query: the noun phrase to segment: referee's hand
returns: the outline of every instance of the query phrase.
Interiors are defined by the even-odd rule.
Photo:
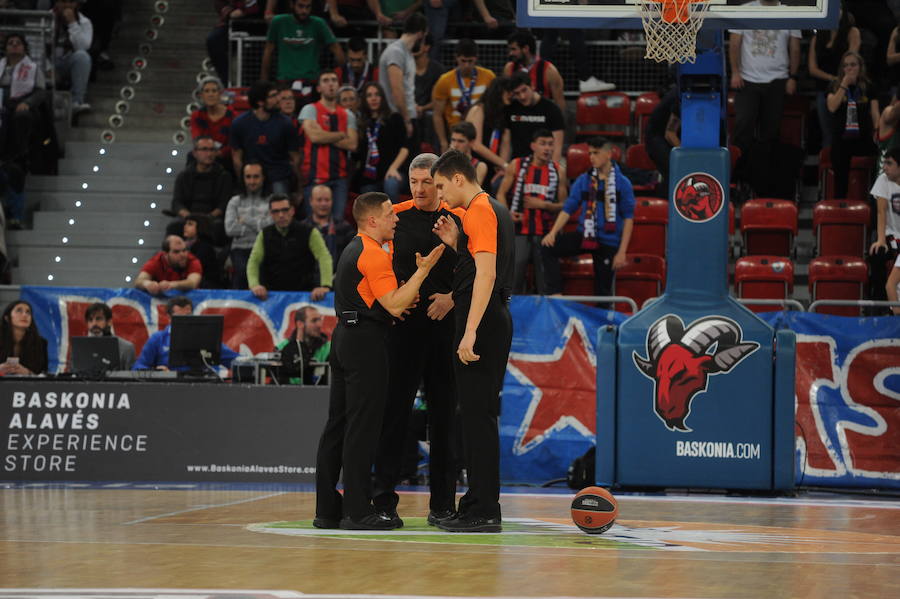
[[[429,271],[436,265],[442,254],[445,246],[442,244],[437,246],[426,256],[422,257],[420,253],[416,252],[416,261],[417,267]]]
[[[445,244],[452,248],[456,248],[457,241],[459,234],[459,230],[454,220],[446,216],[440,216],[434,224],[433,231],[441,240]]]
[[[479,360],[480,356],[474,353],[474,345],[476,338],[476,332],[466,332],[462,338],[458,347],[457,354],[461,362],[465,365]]]

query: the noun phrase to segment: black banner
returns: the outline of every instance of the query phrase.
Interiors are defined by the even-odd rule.
[[[314,482],[317,442],[327,417],[328,389],[324,387],[80,382],[72,381],[6,381],[0,384],[0,421],[3,427],[0,456],[0,479],[9,480],[285,482]]]

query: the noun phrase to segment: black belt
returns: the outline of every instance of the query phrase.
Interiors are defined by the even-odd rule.
[[[370,326],[375,325],[385,327],[389,327],[391,323],[387,321],[374,318],[361,314],[357,311],[343,311],[337,315],[340,323],[346,327],[351,328],[369,325]]]

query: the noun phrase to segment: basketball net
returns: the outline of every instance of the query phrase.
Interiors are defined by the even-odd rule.
[[[710,4],[710,0],[636,0],[645,33],[647,44],[645,58],[660,62],[677,63],[694,63],[696,56],[696,38]]]

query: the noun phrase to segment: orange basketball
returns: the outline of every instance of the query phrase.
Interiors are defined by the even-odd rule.
[[[610,492],[600,487],[592,486],[579,491],[574,498],[571,505],[571,515],[574,522],[581,530],[589,534],[601,534],[610,528],[614,523],[618,513],[618,505],[616,500]]]

